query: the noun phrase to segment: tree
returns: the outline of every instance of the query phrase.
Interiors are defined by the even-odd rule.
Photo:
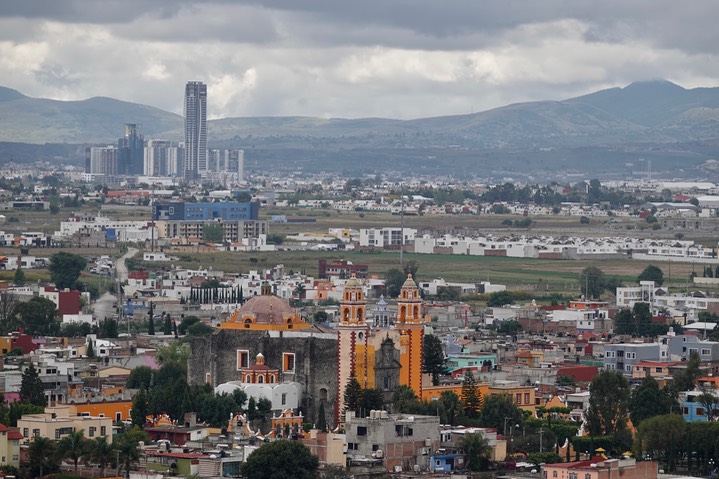
[[[630,392],[628,381],[622,372],[607,370],[594,377],[590,385],[589,407],[585,414],[591,436],[614,435],[619,431],[626,429]]]
[[[93,345],[93,341],[88,341],[86,353],[87,358],[90,359],[95,359],[96,356]]]
[[[144,429],[149,411],[149,402],[147,394],[143,386],[141,387],[133,399],[133,405],[131,410],[131,414],[132,425],[140,429]]]
[[[59,469],[59,462],[57,459],[55,442],[43,436],[36,436],[30,443],[28,450],[28,456],[30,467],[31,477],[42,477],[47,474],[55,472]]]
[[[15,328],[17,313],[15,309],[16,306],[19,302],[17,295],[7,290],[0,290],[0,333],[6,334],[10,332]]]
[[[140,452],[138,448],[140,441],[148,442],[148,437],[146,433],[136,426],[133,426],[133,428],[118,436],[114,441],[114,447],[118,454],[120,463],[124,465],[125,473],[125,477],[129,479],[130,473],[130,468],[133,461],[137,461],[140,456]]]
[[[163,331],[163,335],[168,335],[172,334],[172,324],[171,319],[169,314],[165,314],[164,317]]]
[[[654,265],[649,265],[640,273],[637,279],[637,282],[646,281],[653,281],[657,286],[661,286],[664,282],[664,278],[663,271],[658,267]]]
[[[522,327],[520,322],[516,320],[511,320],[507,319],[500,322],[499,326],[497,328],[497,332],[501,334],[509,335],[513,336],[517,334],[522,331]]]
[[[633,424],[637,426],[643,421],[648,418],[669,413],[671,406],[670,399],[666,391],[660,388],[656,380],[649,375],[631,392],[629,406],[629,414]]]
[[[696,351],[692,351],[684,369],[679,369],[675,370],[670,386],[672,397],[676,398],[679,392],[692,390],[700,376],[700,369],[701,359]]]
[[[359,411],[360,403],[360,399],[362,392],[361,386],[353,373],[343,391],[344,397],[344,412],[342,410],[343,418],[347,411]]]
[[[79,460],[88,453],[88,441],[84,436],[84,430],[72,432],[58,441],[57,446],[57,451],[62,459],[69,459],[73,462],[75,474],[77,474],[77,468]]]
[[[298,441],[276,441],[265,444],[248,456],[246,461],[242,468],[243,475],[248,479],[314,479],[318,477],[317,469],[319,465],[318,459],[312,454],[308,448]]]
[[[395,268],[392,268],[387,271],[385,278],[385,291],[387,296],[393,298],[399,296],[402,287],[406,279],[406,275],[400,270]]]
[[[52,255],[50,258],[50,264],[49,268],[52,282],[53,281],[58,289],[63,289],[67,288],[72,289],[76,288],[81,272],[86,268],[86,261],[82,256],[62,251]]]
[[[491,457],[492,449],[487,439],[480,433],[474,433],[470,434],[466,434],[462,440],[461,444],[461,448],[467,456],[467,460],[466,467],[471,471],[483,471],[488,470],[489,458]]]
[[[324,431],[327,429],[326,414],[324,404],[324,402],[321,402],[319,407],[318,410],[318,415],[316,424],[316,428],[320,431]]]
[[[700,390],[703,392],[694,398],[695,402],[699,403],[704,409],[706,417],[708,422],[712,422],[716,420],[718,415],[717,404],[719,402],[713,388],[711,389],[701,385]]]
[[[504,430],[506,424],[523,424],[523,413],[513,401],[509,394],[497,394],[495,395],[490,395],[484,399],[484,403],[481,413],[480,422],[483,427],[493,427],[507,436],[509,432]]]
[[[23,371],[21,379],[20,398],[22,402],[39,406],[45,407],[47,403],[43,384],[36,369],[32,363]]]
[[[41,297],[33,297],[28,301],[18,303],[15,307],[15,313],[18,319],[19,323],[23,325],[28,333],[38,335],[50,335],[55,333],[58,329],[59,325],[56,321],[56,305],[51,300]]]
[[[679,452],[683,450],[685,445],[686,427],[686,423],[681,415],[673,414],[651,417],[643,422],[639,425],[635,442],[635,447],[638,457],[641,457],[642,453],[646,452],[653,457],[663,457],[666,461],[666,469],[669,473],[675,470]]]
[[[505,291],[497,291],[490,294],[487,303],[487,307],[501,307],[510,304],[514,303],[514,299],[512,293],[508,291],[504,290]]]
[[[155,335],[154,316],[154,306],[152,302],[148,310],[148,335]]]
[[[479,416],[482,404],[482,399],[477,382],[471,370],[465,373],[461,391],[461,396],[463,411],[466,416],[471,418],[475,418]]]
[[[212,327],[202,322],[197,323],[193,324],[188,328],[187,332],[189,336],[209,336],[216,330]]]
[[[444,372],[444,353],[441,340],[439,337],[431,334],[425,334],[423,340],[423,372],[432,375],[432,382],[434,386],[439,385],[439,375]]]
[[[593,266],[584,268],[582,271],[579,278],[581,291],[585,298],[590,299],[599,299],[606,288],[605,276],[602,270]]]
[[[462,413],[463,412],[462,403],[459,396],[452,391],[444,391],[442,393],[437,401],[441,411],[444,415],[443,419],[443,423],[456,426],[457,420]]]
[[[216,224],[204,224],[202,231],[202,238],[204,242],[211,243],[219,243],[223,242],[224,238],[224,233],[222,225]]]
[[[384,406],[384,397],[381,390],[373,388],[363,388],[360,394],[358,411],[360,417],[368,417],[370,410],[382,410]]]
[[[18,267],[15,272],[13,281],[16,286],[23,286],[25,283],[25,274],[23,269],[19,266]]]
[[[93,462],[100,466],[100,477],[104,477],[104,473],[106,468],[112,461],[115,457],[115,452],[113,446],[108,443],[106,435],[105,436],[97,437],[90,441],[88,447],[88,458]]]
[[[148,366],[138,366],[131,371],[126,384],[126,388],[131,389],[138,389],[142,388],[149,389],[151,384],[153,375],[154,373],[153,369]]]

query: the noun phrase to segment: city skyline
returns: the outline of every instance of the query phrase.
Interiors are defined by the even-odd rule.
[[[719,35],[711,22],[719,13],[719,4],[706,0],[683,5],[668,0],[654,1],[563,2],[551,0],[535,6],[513,1],[484,3],[470,2],[365,2],[358,4],[272,1],[206,2],[177,1],[144,2],[108,0],[91,4],[69,0],[57,2],[8,3],[0,14],[0,56],[4,70],[0,83],[34,97],[77,99],[106,95],[182,114],[182,102],[176,93],[187,78],[202,77],[214,102],[208,117],[299,115],[326,117],[383,117],[404,119],[476,112],[512,103],[533,100],[556,100],[643,80],[666,79],[688,88],[716,85],[719,67],[714,46]]]

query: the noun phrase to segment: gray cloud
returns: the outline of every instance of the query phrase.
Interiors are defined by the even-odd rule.
[[[174,1],[164,0],[40,0],[31,2],[9,0],[0,11],[0,83],[32,96],[75,99],[102,95],[152,105],[180,113],[183,83],[190,79],[207,81],[210,89],[210,110],[213,117],[258,115],[385,116],[406,118],[477,111],[519,101],[565,98],[606,87],[621,86],[637,80],[665,78],[689,87],[715,85],[719,72],[716,49],[719,33],[713,24],[719,16],[719,2],[708,0],[680,3],[673,0],[606,0],[599,2],[584,0],[502,1],[366,0],[362,2],[279,0]]]

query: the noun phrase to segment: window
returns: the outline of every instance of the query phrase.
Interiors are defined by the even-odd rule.
[[[703,349],[705,348],[701,349],[701,355],[706,356],[711,354],[711,350],[709,349]]]
[[[23,436],[26,438],[30,437],[29,436],[29,429],[27,428],[23,428]]]
[[[101,426],[100,431],[100,435],[102,436],[106,436],[106,426]]]
[[[521,404],[521,395],[522,397],[521,393],[516,393],[516,404]]]
[[[295,367],[295,353],[283,353],[283,372],[294,373]]]
[[[557,471],[553,471],[552,473],[552,477],[555,478],[557,478],[558,474]]]
[[[282,393],[281,398],[281,403],[282,405],[286,405],[287,394],[286,393]]]
[[[249,351],[247,350],[237,350],[237,370],[243,369],[249,367]]]
[[[698,407],[696,410],[696,415],[699,416],[704,416],[705,414],[705,409],[701,407]]]
[[[586,475],[585,473],[585,479],[591,479],[592,475],[591,477],[591,474],[587,473]]]
[[[530,404],[530,393],[525,393],[524,396],[524,400],[525,404]]]
[[[33,437],[40,437],[40,429],[33,429]]]
[[[90,437],[94,437],[96,431],[96,427],[92,426],[90,427],[89,428],[89,432],[88,436]]]
[[[367,434],[367,427],[365,426],[357,426],[357,436],[366,436]]]
[[[358,444],[356,443],[348,443],[347,447],[349,451],[350,450],[358,450]]]

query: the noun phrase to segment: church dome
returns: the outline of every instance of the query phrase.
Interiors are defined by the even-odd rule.
[[[239,310],[239,317],[243,318],[247,316],[252,316],[255,324],[283,324],[287,322],[286,316],[295,317],[295,310],[286,302],[282,299],[273,295],[261,295],[251,297]]]
[[[352,273],[351,278],[346,282],[345,287],[346,288],[361,288],[361,284],[359,280],[357,278],[355,273]]]
[[[402,287],[403,289],[408,288],[412,288],[416,289],[417,287],[416,282],[414,281],[411,273],[409,273],[407,278]]]

